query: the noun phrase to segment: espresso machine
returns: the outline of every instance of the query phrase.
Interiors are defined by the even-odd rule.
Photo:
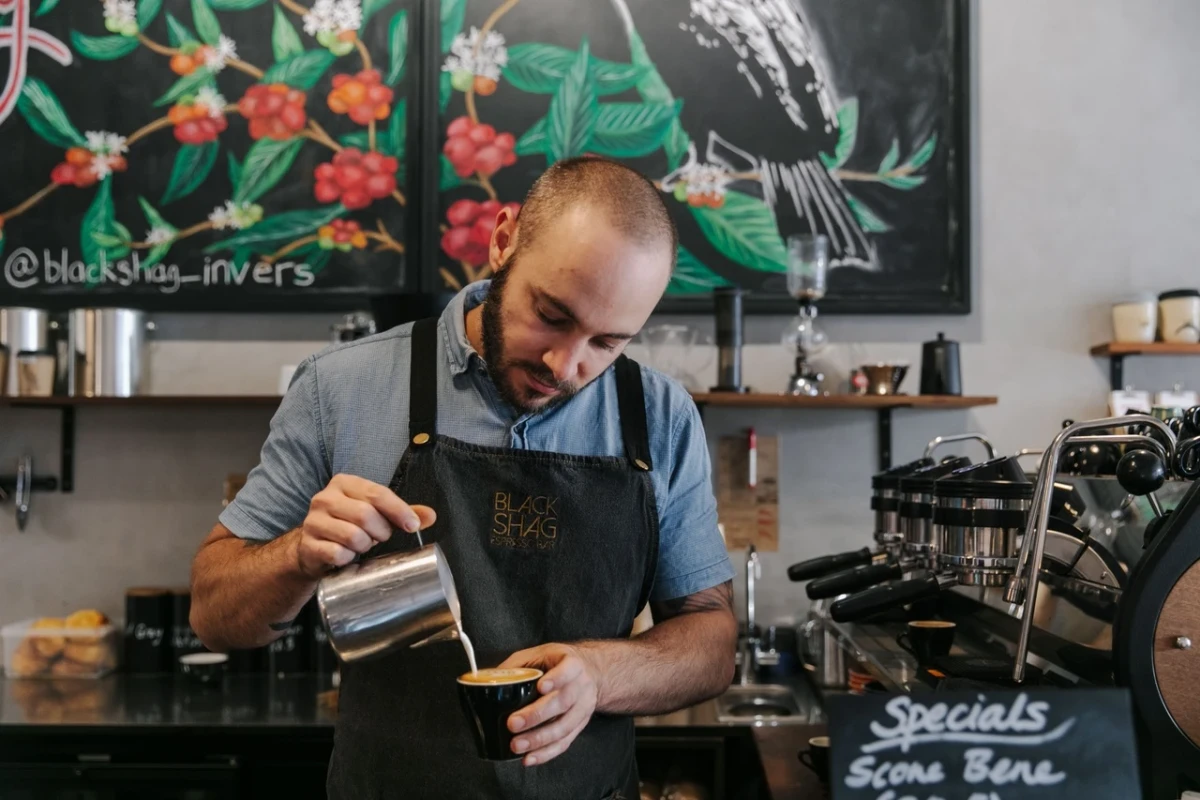
[[[806,588],[813,602],[806,627],[826,633],[821,644],[841,649],[841,662],[854,658],[877,675],[885,690],[918,692],[965,688],[1127,686],[1133,698],[1145,797],[1149,800],[1175,800],[1186,790],[1200,791],[1200,706],[1194,686],[1200,678],[1200,482],[1200,411],[1199,407],[1170,422],[1139,414],[1066,424],[1047,448],[964,465],[927,464],[909,470],[897,483],[895,523],[901,534],[899,547],[870,554],[873,562],[813,579]],[[906,655],[893,641],[908,620],[934,618],[957,623],[959,651],[906,667],[910,677],[883,674]],[[1108,535],[1092,534],[1084,520],[1110,516],[1086,508],[1084,498],[1109,495],[1116,486],[1129,503],[1149,504],[1153,518],[1130,548],[1129,531],[1118,532],[1123,548],[1137,551],[1134,558],[1120,558]],[[1063,475],[1070,450],[1097,446],[1112,452],[1107,474]],[[839,682],[815,668],[812,676],[819,689],[837,688]],[[1036,472],[1026,472],[1018,461],[1033,454],[1039,456]],[[1158,495],[1181,497],[1174,509],[1164,509]],[[821,667],[840,660],[823,652]],[[1103,484],[1106,492],[1092,492],[1093,483]]]

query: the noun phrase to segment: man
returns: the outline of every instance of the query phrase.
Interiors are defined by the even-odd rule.
[[[259,463],[200,549],[193,565],[191,626],[211,649],[262,646],[298,613],[325,572],[363,556],[417,546],[415,530],[444,549],[460,595],[463,621],[482,666],[535,666],[544,670],[537,702],[509,717],[515,760],[490,763],[477,758],[456,697],[455,678],[470,669],[460,645],[450,642],[344,665],[328,788],[331,798],[420,797],[637,798],[632,716],[673,711],[719,694],[732,681],[737,626],[731,609],[733,571],[718,531],[706,442],[695,404],[679,384],[620,355],[661,298],[673,267],[677,236],[656,188],[644,177],[615,162],[588,158],[558,162],[537,180],[518,214],[500,210],[489,248],[494,280],[465,287],[440,316],[326,350],[301,364],[271,426]],[[630,638],[634,617],[648,598],[656,625]]]

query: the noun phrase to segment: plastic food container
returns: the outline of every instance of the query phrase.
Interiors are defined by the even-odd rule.
[[[92,626],[66,625],[62,619],[42,618],[13,623],[0,628],[4,649],[4,665],[6,676],[14,678],[98,678],[111,672],[117,665],[118,642],[117,629],[108,623]]]

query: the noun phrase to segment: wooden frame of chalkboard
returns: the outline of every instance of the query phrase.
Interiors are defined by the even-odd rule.
[[[836,262],[820,307],[824,314],[964,314],[971,310],[970,41],[969,0],[940,0],[918,14],[875,0],[811,6],[793,21],[810,51],[786,54],[808,71],[790,77],[819,149],[796,156],[786,124],[735,109],[737,88],[711,102],[690,80],[731,87],[755,70],[754,59],[700,71],[701,55],[689,51],[682,71],[669,54],[704,39],[703,22],[682,3],[616,0],[589,5],[568,33],[546,28],[545,0],[360,0],[374,20],[361,26],[362,41],[397,93],[390,109],[406,101],[401,191],[411,200],[401,220],[377,204],[349,217],[381,230],[369,248],[331,252],[339,273],[306,288],[204,291],[163,294],[140,288],[97,291],[71,284],[26,289],[0,280],[0,304],[51,308],[122,305],[153,310],[271,312],[347,310],[366,307],[379,296],[447,291],[491,272],[486,265],[468,263],[478,248],[448,256],[446,207],[455,199],[517,201],[545,163],[580,151],[620,158],[658,181],[681,230],[680,266],[660,313],[710,313],[712,287],[734,283],[745,288],[748,313],[792,313],[796,304],[787,293],[785,233],[826,232],[831,238]],[[71,89],[71,74],[37,56],[23,95],[4,129],[44,140],[11,165],[23,183],[3,221],[0,259],[6,267],[15,250],[68,243],[74,260],[136,251],[153,258],[152,234],[162,221],[182,239],[227,197],[265,204],[267,219],[296,210],[314,215],[326,206],[309,172],[329,156],[316,125],[290,173],[275,152],[258,174],[240,181],[244,164],[218,165],[203,185],[182,186],[179,121],[152,121],[126,164],[89,135],[93,127],[122,131],[193,98],[173,60],[180,51],[216,47],[223,24],[246,52],[212,87],[230,96],[221,146],[237,163],[264,137],[243,131],[246,75],[298,75],[280,49],[320,63],[324,70],[308,86],[308,119],[322,118],[342,144],[366,148],[367,136],[341,115],[335,128],[323,107],[338,89],[330,80],[356,78],[356,54],[307,34],[259,43],[244,32],[271,19],[263,0],[133,0],[140,39],[129,35],[118,18],[91,19],[67,4],[33,20],[40,33],[71,40],[77,67],[102,75],[118,68],[146,74],[160,100],[139,96],[128,113],[102,111],[97,99]],[[263,253],[213,246],[241,230],[205,231],[169,255],[197,270],[206,252],[235,264],[284,251],[329,262],[330,252],[317,249],[323,219],[287,238],[262,244]],[[450,123],[467,116],[475,126],[491,117],[504,161],[458,175],[444,148]],[[871,73],[890,74],[884,48],[869,29],[889,26],[894,64],[934,62],[921,108],[904,91],[907,78],[871,84]],[[58,192],[32,191],[45,183],[45,173],[83,157],[108,160],[115,180],[72,185],[61,169],[52,180]],[[564,143],[534,129],[551,104],[568,105],[591,133]],[[721,41],[744,46],[749,32],[714,28],[705,48],[717,53]],[[407,72],[396,70],[398,17],[407,13]],[[402,237],[403,254],[368,254],[389,239],[385,224]],[[310,3],[283,3],[296,29]],[[756,126],[772,134],[751,146],[737,137]],[[822,92],[840,76],[845,81],[830,106]],[[461,75],[450,67],[470,57],[476,75]],[[80,231],[80,220],[94,222],[95,238]],[[784,223],[787,206],[806,211]],[[821,74],[822,46],[833,53]],[[738,152],[752,160],[735,167]],[[774,41],[784,54],[786,36]]]
[[[670,288],[657,310],[664,313],[712,313],[712,287],[733,283],[745,289],[747,313],[795,313],[796,303],[786,291],[786,233],[822,232],[830,236],[834,264],[820,309],[825,314],[965,314],[971,311],[971,25],[969,0],[944,0],[920,7],[858,0],[843,4],[813,4],[809,11],[831,8],[844,19],[799,19],[815,35],[822,21],[844,60],[833,66],[847,72],[835,115],[826,114],[826,135],[814,134],[808,156],[790,154],[786,120],[769,121],[745,108],[723,109],[737,89],[705,95],[709,82],[729,87],[740,81],[728,64],[715,64],[695,82],[665,54],[680,52],[700,63],[689,39],[702,37],[703,20],[687,14],[687,4],[615,0],[595,4],[569,21],[546,22],[546,3],[532,0],[482,4],[467,0],[429,0],[451,11],[428,16],[441,19],[443,46],[454,32],[447,25],[505,35],[507,64],[501,71],[502,105],[456,84],[451,92],[445,67],[426,58],[425,96],[441,96],[441,113],[426,118],[438,128],[437,143],[451,146],[451,126],[483,126],[517,137],[518,165],[487,174],[486,192],[443,179],[436,205],[443,227],[455,225],[449,209],[460,201],[516,201],[550,158],[590,152],[621,159],[660,183],[682,238],[676,278],[699,290],[679,295]],[[451,252],[431,236],[421,242],[424,285],[454,288],[487,274],[491,268],[464,250]],[[571,142],[547,143],[545,123],[554,104],[605,132]],[[784,221],[786,169],[827,201],[824,207],[802,195],[806,219]],[[725,175],[694,196],[689,168],[725,170]],[[907,73],[887,78],[909,59],[926,82],[904,95]],[[681,103],[672,124],[652,133],[654,114],[670,103]],[[733,172],[731,150],[757,159],[757,173]],[[623,8],[628,39],[614,33],[611,5]],[[655,80],[622,82],[624,68],[647,70]],[[772,140],[746,144],[760,125],[775,125]],[[819,95],[823,77],[809,75],[808,92]],[[719,30],[724,41],[734,41],[746,31]],[[590,70],[578,69],[573,87],[570,67],[590,59]],[[631,118],[644,127],[636,129],[613,127]],[[855,216],[848,233],[837,213]],[[683,39],[670,39],[675,27],[687,29]],[[657,136],[652,150],[638,137]],[[438,171],[428,164],[424,173],[431,182]],[[793,71],[792,82],[799,87],[805,74]],[[892,61],[882,53],[894,38]],[[749,74],[748,62],[737,64],[737,73]],[[780,176],[770,189],[766,175]],[[689,103],[701,109],[688,117]]]

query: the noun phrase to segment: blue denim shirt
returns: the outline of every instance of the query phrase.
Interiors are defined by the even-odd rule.
[[[312,498],[337,473],[348,473],[387,485],[408,443],[411,323],[371,337],[329,347],[300,364],[273,420],[257,466],[248,474],[246,483],[219,518],[238,537],[265,541],[301,525]],[[483,362],[467,341],[464,314],[485,299],[487,281],[467,285],[446,308],[439,321],[438,432],[473,444],[584,455],[624,456],[613,369],[609,369],[568,401],[544,413],[520,415],[499,397]],[[683,386],[645,365],[642,369],[660,533],[660,549],[652,600],[664,600],[692,594],[730,580],[735,573],[718,530],[706,438],[696,406]]]

